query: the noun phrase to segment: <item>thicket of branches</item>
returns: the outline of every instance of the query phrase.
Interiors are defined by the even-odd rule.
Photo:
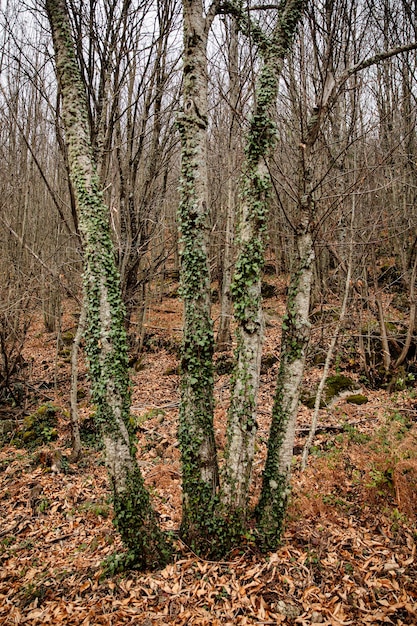
[[[355,243],[353,281],[360,280],[364,305],[369,307],[368,290],[373,284],[373,254],[380,266],[378,276],[387,270],[385,284],[409,292],[415,257],[415,54],[411,51],[396,55],[346,78],[344,72],[366,58],[415,40],[415,8],[412,1],[374,3],[371,12],[363,2],[348,3],[341,1],[309,4],[300,36],[284,69],[276,110],[278,140],[271,166],[274,189],[269,224],[270,259],[276,261],[277,272],[288,272],[292,263],[292,241],[296,219],[300,154],[299,148],[316,108],[322,105],[333,80],[340,81],[335,97],[325,107],[311,156],[315,209],[315,306],[331,291],[338,295],[343,284],[350,235]],[[179,139],[176,122],[181,84],[181,8],[177,2],[153,3],[149,0],[139,3],[69,3],[79,59],[88,94],[91,135],[113,221],[114,237],[128,314],[144,314],[147,287],[154,277],[162,278],[178,269],[176,211],[178,203]],[[2,6],[1,108],[2,210],[3,268],[10,268],[18,260],[23,293],[27,290],[22,277],[35,274],[48,328],[58,325],[60,297],[79,292],[80,264],[77,216],[68,184],[66,155],[60,115],[60,97],[54,81],[51,44],[42,12],[9,1]],[[259,62],[248,38],[231,34],[230,17],[216,18],[209,42],[209,156],[212,278],[221,281],[228,269],[223,262],[226,239],[227,208],[235,197],[242,159],[242,145]],[[347,229],[353,194],[357,204],[357,215],[352,236]],[[261,17],[267,27],[273,11],[263,11]],[[3,271],[2,286],[7,289],[8,272]],[[134,329],[140,343],[140,326]]]

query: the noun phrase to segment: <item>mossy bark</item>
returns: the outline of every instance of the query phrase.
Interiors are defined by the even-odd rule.
[[[303,10],[303,2],[299,0],[287,0],[280,9],[273,35],[269,39],[259,28],[248,23],[246,13],[233,9],[241,30],[250,33],[259,45],[264,61],[257,86],[256,101],[246,142],[244,167],[242,180],[241,207],[239,226],[238,255],[232,289],[235,316],[237,323],[237,342],[236,365],[233,377],[234,382],[228,419],[226,458],[221,495],[222,505],[226,514],[233,515],[235,522],[243,528],[247,514],[248,492],[252,469],[257,425],[256,420],[256,407],[259,384],[264,328],[261,293],[261,282],[270,192],[270,178],[266,161],[276,142],[276,131],[271,115],[271,110],[276,100],[279,82],[285,58],[291,48],[295,32]],[[237,528],[231,531],[236,534]]]
[[[108,210],[103,201],[90,140],[86,96],[74,51],[74,45],[65,0],[47,0],[46,7],[53,38],[57,74],[62,96],[62,118],[68,150],[69,167],[77,204],[84,251],[84,284],[87,313],[86,345],[92,384],[92,399],[96,407],[95,418],[101,430],[105,446],[106,460],[113,489],[115,523],[129,552],[129,564],[143,568],[152,568],[165,563],[170,554],[170,547],[160,529],[135,458],[135,438],[129,420],[130,400],[127,345],[124,323],[124,309],[121,297],[120,278],[116,267],[110,231]]]
[[[272,418],[271,430],[268,445],[268,452],[260,501],[257,509],[259,538],[261,544],[268,549],[275,549],[279,542],[289,491],[289,482],[300,387],[304,370],[306,350],[310,334],[310,327],[308,319],[312,278],[313,246],[313,226],[315,217],[314,192],[316,185],[314,156],[312,150],[319,136],[322,123],[326,114],[334,104],[341,87],[348,78],[363,69],[406,50],[409,46],[390,50],[361,61],[346,70],[336,79],[330,70],[331,64],[327,68],[327,78],[325,83],[304,129],[304,135],[299,145],[300,149],[298,224],[296,230],[297,266],[292,276],[287,303],[287,310],[284,318],[280,368]],[[331,44],[325,54],[333,50]]]
[[[179,436],[182,458],[183,492],[183,509],[181,529],[181,537],[198,553],[209,553],[212,540],[214,511],[216,504],[218,484],[218,474],[213,422],[213,354],[214,340],[210,309],[210,277],[207,253],[209,232],[209,220],[207,157],[207,97],[208,85],[206,59],[207,38],[212,17],[204,15],[202,2],[198,0],[184,0],[183,109],[178,121],[181,138],[181,198],[179,210],[179,220],[181,239],[181,293],[184,303],[184,328],[181,359],[181,398]]]

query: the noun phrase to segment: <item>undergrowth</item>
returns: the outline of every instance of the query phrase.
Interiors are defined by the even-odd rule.
[[[331,442],[327,442],[324,450],[311,458],[309,467],[303,475],[296,477],[293,501],[289,512],[290,518],[319,515],[328,518],[344,514],[373,513],[377,519],[381,512],[392,519],[395,526],[404,521],[413,525],[417,523],[417,425],[410,416],[399,411],[395,411],[386,416],[385,421],[372,435],[364,434],[354,427],[349,426]]]

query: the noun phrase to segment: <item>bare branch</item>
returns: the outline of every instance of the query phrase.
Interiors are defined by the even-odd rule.
[[[25,248],[35,259],[53,278],[57,279],[59,283],[63,288],[68,296],[75,299],[80,305],[80,301],[78,297],[71,289],[68,285],[63,282],[58,272],[54,270],[43,261],[29,245],[24,242],[22,238],[13,228],[9,223],[0,216],[0,220],[3,224],[9,231],[17,240],[21,246]]]
[[[339,84],[358,72],[382,61],[390,58],[399,54],[417,49],[417,42],[412,42],[414,43],[407,44],[403,46],[399,46],[383,52],[378,53],[373,56],[359,62],[353,66],[344,71],[340,77]]]
[[[61,220],[68,234],[72,236],[74,235],[74,231],[70,226],[65,216],[55,193],[31,145],[26,135],[22,126],[10,106],[10,113],[21,135],[43,180],[53,202],[53,203],[57,210]],[[80,236],[76,225],[75,234],[77,235],[79,251],[81,247]],[[6,101],[8,104],[8,99],[3,86],[0,85],[0,90]]]

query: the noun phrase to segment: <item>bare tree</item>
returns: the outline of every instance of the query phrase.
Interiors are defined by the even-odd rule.
[[[238,183],[237,169],[238,161],[239,123],[239,114],[241,94],[241,79],[239,73],[238,28],[235,18],[227,16],[226,30],[228,39],[228,73],[229,81],[227,99],[230,110],[227,118],[229,122],[228,127],[222,130],[227,133],[227,163],[226,196],[225,200],[226,208],[224,240],[224,244],[221,248],[221,276],[220,311],[219,325],[216,340],[218,350],[224,350],[230,348],[232,339],[230,323],[232,315],[232,297],[231,290],[234,262],[234,243],[235,217],[237,205]]]

